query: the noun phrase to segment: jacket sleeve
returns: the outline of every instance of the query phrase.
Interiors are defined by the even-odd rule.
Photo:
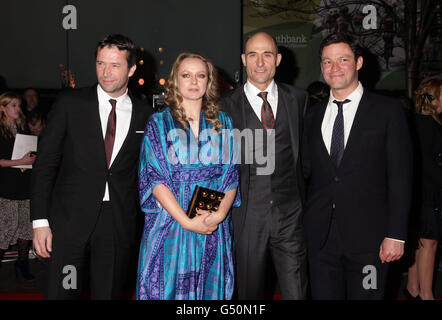
[[[412,145],[407,121],[403,110],[399,103],[396,103],[392,106],[388,106],[389,115],[385,139],[386,139],[386,146],[387,176],[388,209],[386,237],[401,240],[406,240],[408,227],[408,217],[411,205],[412,189]]]
[[[37,149],[38,153],[36,160],[33,166],[31,181],[31,220],[44,219],[48,219],[50,206],[50,201],[53,188],[63,149],[63,143],[65,138],[67,125],[66,108],[66,99],[63,95],[59,95],[48,116],[47,126],[39,140]]]
[[[422,174],[428,179],[435,185],[442,189],[442,172],[441,168],[438,164],[437,157],[439,156],[435,152],[434,145],[440,143],[438,136],[434,129],[436,123],[431,116],[425,116],[425,119],[419,120],[416,121],[416,133],[418,145],[419,157],[420,157]],[[439,145],[440,150],[442,150],[442,146]]]

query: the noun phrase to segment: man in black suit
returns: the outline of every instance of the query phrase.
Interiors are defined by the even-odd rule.
[[[399,101],[375,94],[363,88],[358,79],[358,73],[363,63],[360,48],[347,34],[330,34],[324,39],[320,47],[321,68],[324,79],[331,88],[330,97],[310,108],[306,116],[301,158],[305,175],[309,180],[304,220],[306,229],[312,291],[313,299],[383,299],[388,263],[399,259],[403,254],[404,244],[407,234],[407,222],[411,196],[412,157],[411,144],[406,119]]]
[[[128,262],[135,244],[136,224],[139,205],[137,191],[137,170],[140,144],[147,119],[152,112],[151,107],[131,95],[127,90],[128,80],[136,70],[136,48],[131,40],[121,35],[110,35],[98,43],[96,50],[96,69],[98,84],[90,88],[68,91],[60,94],[49,115],[47,126],[38,146],[39,161],[34,164],[32,179],[31,214],[34,227],[34,246],[38,255],[49,259],[45,297],[49,299],[63,299],[78,298],[84,276],[90,273],[91,295],[92,299],[116,299],[121,297],[122,288],[126,281]]]
[[[254,35],[248,39],[242,59],[247,72],[248,80],[244,85],[222,99],[222,107],[232,117],[235,128],[240,130],[241,136],[246,137],[241,147],[241,184],[240,189],[242,200],[241,208],[233,208],[234,237],[236,246],[237,276],[237,293],[239,299],[264,299],[268,257],[271,256],[277,275],[283,299],[305,299],[307,286],[305,237],[302,223],[303,176],[298,156],[299,152],[303,114],[308,100],[306,92],[281,83],[275,83],[274,79],[275,71],[281,60],[281,55],[278,51],[275,39],[263,32]]]

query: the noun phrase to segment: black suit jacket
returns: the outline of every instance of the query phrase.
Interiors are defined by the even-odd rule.
[[[421,205],[442,211],[442,125],[439,125],[431,116],[427,115],[415,114],[413,119],[416,155],[416,171],[417,175],[416,180],[417,190],[420,194],[419,200],[419,205]]]
[[[31,219],[48,219],[54,236],[54,241],[62,239],[68,242],[85,242],[92,232],[98,217],[104,194],[106,181],[108,182],[110,199],[112,203],[117,238],[120,245],[132,245],[134,241],[136,218],[139,206],[137,187],[137,171],[140,145],[143,133],[135,133],[144,131],[148,116],[152,113],[151,107],[130,95],[132,106],[131,121],[127,137],[108,171],[106,161],[105,150],[98,105],[97,86],[89,88],[68,91],[60,94],[50,112],[47,126],[38,144],[38,155],[33,167],[31,187]]]
[[[332,163],[322,137],[321,128],[323,117],[328,103],[327,99],[313,106],[306,114],[302,151],[302,162],[305,175],[309,181],[304,219],[306,230],[308,248],[317,250],[325,243],[332,214],[336,217],[340,235],[347,252],[377,252],[384,236],[405,241],[407,234],[407,221],[411,202],[412,168],[412,150],[408,127],[405,115],[398,101],[372,93],[365,89],[359,105],[339,168]]]
[[[304,195],[304,184],[300,162],[298,161],[300,148],[300,140],[302,136],[303,120],[304,112],[308,102],[308,96],[305,91],[282,83],[277,83],[278,93],[278,107],[285,107],[289,118],[290,132],[294,158],[299,191],[300,191],[301,201],[303,201]],[[224,96],[221,102],[222,109],[230,115],[233,121],[234,128],[241,130],[247,128],[245,109],[248,103],[247,98],[244,92],[244,86],[242,86]],[[240,189],[242,200],[242,205],[238,208],[233,208],[232,213],[235,235],[239,235],[243,228],[246,216],[248,199],[250,165],[246,164],[240,164],[240,181],[241,179]],[[243,160],[244,151],[242,147],[241,151]]]

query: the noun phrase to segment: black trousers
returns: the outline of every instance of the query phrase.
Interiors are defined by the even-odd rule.
[[[374,247],[372,252],[350,253],[345,250],[339,234],[337,220],[333,217],[331,220],[329,232],[327,239],[323,247],[319,250],[309,250],[309,265],[312,295],[313,299],[326,300],[342,300],[346,299],[355,300],[380,300],[384,298],[385,287],[388,268],[388,263],[382,264],[379,257],[379,247]],[[360,239],[355,239],[355,241],[360,241]]]
[[[116,240],[113,223],[112,206],[110,202],[103,202],[97,222],[93,232],[87,241],[75,243],[63,241],[62,237],[58,238],[54,234],[53,245],[53,251],[48,261],[48,265],[46,275],[46,284],[44,292],[45,299],[79,299],[83,287],[84,278],[90,278],[91,299],[120,299],[124,285],[127,281],[128,269],[129,262],[131,255],[131,248],[121,247]]]
[[[283,209],[272,204],[263,205],[261,201],[249,201],[244,230],[236,240],[237,282],[237,294],[239,299],[264,299],[268,258],[271,256],[277,276],[281,291],[282,299],[305,299],[307,284],[307,262],[305,236],[301,221],[301,203]]]

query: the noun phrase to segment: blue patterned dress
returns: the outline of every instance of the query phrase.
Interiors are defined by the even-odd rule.
[[[239,169],[234,159],[234,148],[231,119],[223,111],[218,114],[224,133],[210,136],[212,124],[208,123],[201,113],[199,128],[199,142],[195,138],[189,127],[186,131],[181,129],[181,125],[173,119],[169,108],[166,109],[151,116],[145,130],[141,150],[139,172],[139,188],[141,208],[145,215],[145,222],[139,254],[137,289],[137,299],[167,299],[178,300],[231,299],[234,286],[234,250],[233,246],[231,212],[212,235],[203,235],[184,230],[178,222],[161,206],[152,193],[154,187],[162,183],[171,190],[182,208],[186,211],[196,185],[223,192],[239,187]],[[239,206],[241,202],[238,191],[232,206]]]

